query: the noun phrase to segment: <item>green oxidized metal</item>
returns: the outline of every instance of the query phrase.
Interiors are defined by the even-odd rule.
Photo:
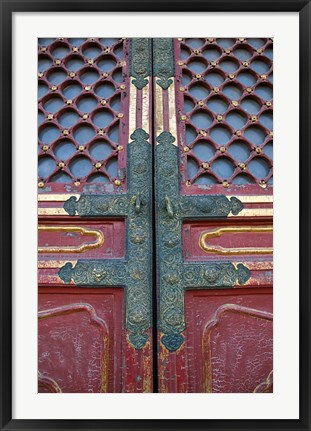
[[[68,262],[59,271],[59,277],[66,283],[74,282],[78,286],[98,287],[119,286],[125,288],[126,314],[125,324],[129,334],[129,340],[136,349],[141,349],[148,340],[147,330],[151,327],[151,297],[152,275],[152,181],[152,152],[148,134],[143,129],[137,129],[131,136],[132,141],[128,146],[128,159],[127,163],[128,183],[128,190],[126,194],[120,195],[81,195],[78,201],[75,196],[70,198],[64,203],[64,208],[69,215],[75,215],[91,217],[126,217],[127,228],[126,241],[126,259],[110,260],[78,260],[75,266]]]
[[[153,41],[153,66],[154,70],[153,73],[155,77],[157,77],[156,83],[162,87],[163,89],[167,89],[172,84],[173,80],[171,79],[174,75],[174,66],[173,43],[173,38],[154,38]]]
[[[131,82],[139,89],[143,88],[149,83],[147,77],[151,76],[151,38],[132,38],[130,48],[130,76],[134,78]]]
[[[156,208],[157,230],[157,263],[159,298],[158,308],[159,312],[159,330],[164,333],[161,339],[166,348],[171,351],[178,349],[184,341],[182,333],[186,328],[184,304],[185,288],[231,288],[238,283],[243,284],[250,278],[250,272],[242,263],[235,266],[232,262],[213,263],[184,263],[182,252],[182,218],[189,218],[225,218],[231,213],[237,215],[243,208],[243,204],[236,198],[228,199],[225,195],[202,196],[181,196],[179,184],[179,150],[177,146],[171,144],[176,140],[169,132],[163,132],[157,137],[156,156]]]

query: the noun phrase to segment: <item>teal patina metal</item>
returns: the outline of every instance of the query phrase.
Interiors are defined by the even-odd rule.
[[[88,260],[78,260],[75,266],[68,262],[59,271],[59,277],[66,283],[74,282],[76,286],[100,287],[119,286],[125,288],[125,325],[129,333],[129,340],[136,349],[141,349],[146,343],[149,337],[146,332],[151,326],[152,247],[152,148],[148,141],[149,135],[142,129],[137,129],[131,136],[132,142],[127,146],[128,156],[127,162],[128,186],[127,194],[113,195],[81,195],[78,201],[75,197],[70,197],[64,204],[64,208],[69,215],[78,215],[82,217],[125,217],[127,226],[126,243],[126,254],[125,259]]]
[[[131,38],[130,55],[130,74],[132,78],[132,83],[139,89],[144,88],[148,83],[148,77],[151,76],[151,39],[145,38]]]
[[[231,288],[238,283],[242,284],[246,283],[250,276],[250,270],[240,263],[236,267],[232,262],[210,263],[184,263],[182,251],[182,220],[186,218],[196,219],[217,218],[225,218],[231,213],[237,215],[243,208],[243,204],[236,198],[230,199],[223,195],[203,196],[180,196],[179,159],[180,149],[174,145],[175,138],[168,132],[162,132],[157,138],[158,144],[155,149],[156,165],[156,190],[157,252],[158,292],[158,305],[159,315],[158,319],[159,329],[163,334],[161,341],[169,351],[174,351],[180,347],[184,341],[182,333],[186,329],[184,304],[185,290],[189,288],[211,289],[216,288]]]
[[[153,75],[157,78],[156,83],[164,89],[167,89],[173,82],[174,72],[174,66],[173,43],[173,39],[169,38],[154,38],[153,41]]]

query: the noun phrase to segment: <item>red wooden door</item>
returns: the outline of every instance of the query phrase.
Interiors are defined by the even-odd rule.
[[[247,392],[272,390],[272,86],[272,41],[267,39],[73,39],[39,39],[39,181],[39,329],[39,392],[153,392],[153,386],[161,392]],[[152,338],[152,325],[158,328],[158,340]]]
[[[158,344],[159,392],[268,392],[272,390],[272,142],[272,41],[268,39],[212,39],[180,39],[159,39],[154,41],[154,83],[156,122],[155,148],[156,180],[158,329]]]
[[[60,392],[152,392],[152,332],[151,328],[152,254],[152,155],[150,139],[151,121],[150,40],[132,41],[128,39],[62,39],[39,39],[39,194],[39,355],[38,359],[39,391]],[[129,77],[136,72],[130,69],[130,50],[134,51],[133,58],[144,52],[147,71],[143,79],[143,86]]]

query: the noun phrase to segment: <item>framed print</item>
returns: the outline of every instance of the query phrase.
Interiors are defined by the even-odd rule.
[[[64,428],[141,429],[179,428],[228,429],[237,427],[309,429],[308,297],[308,209],[309,21],[309,2],[192,3],[150,3],[150,9],[141,3],[15,3],[2,1],[3,114],[2,193],[3,222],[2,271],[2,429]]]

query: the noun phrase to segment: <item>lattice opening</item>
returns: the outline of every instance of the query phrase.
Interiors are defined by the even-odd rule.
[[[52,183],[69,183],[77,186],[87,183],[118,183],[120,168],[125,164],[125,156],[120,157],[120,152],[126,143],[120,141],[121,135],[118,130],[124,122],[124,110],[127,93],[123,84],[127,76],[127,66],[124,60],[124,38],[61,38],[57,39],[41,38],[38,43],[38,128],[39,149],[38,158],[38,181],[40,188]]]
[[[273,102],[272,75],[273,41],[267,38],[209,38],[185,39],[179,38],[175,45],[176,63],[177,100],[180,126],[185,136],[182,146],[182,178],[186,186],[199,185],[211,187],[218,183],[228,188],[231,184],[242,185],[256,184],[264,188],[272,184],[273,156]]]

